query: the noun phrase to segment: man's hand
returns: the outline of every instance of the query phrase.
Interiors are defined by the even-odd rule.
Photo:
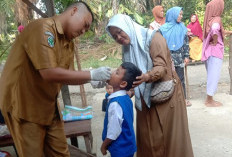
[[[108,67],[99,67],[101,68],[94,69],[90,71],[91,79],[91,80],[96,81],[106,81],[110,79],[111,75],[111,69]]]
[[[187,66],[189,62],[189,59],[187,58],[185,58],[184,61],[185,66]]]

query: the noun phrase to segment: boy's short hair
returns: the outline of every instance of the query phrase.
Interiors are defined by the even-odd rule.
[[[83,5],[85,6],[87,10],[91,13],[92,19],[92,23],[94,20],[94,16],[92,11],[87,3],[81,0],[74,2],[67,7],[66,10],[67,10],[72,7],[77,6],[77,7]]]
[[[136,77],[141,75],[142,73],[142,71],[132,63],[128,62],[125,62],[121,64],[121,67],[126,70],[123,78],[124,79],[122,80],[127,82],[127,87],[126,85],[125,90],[127,90],[127,91],[131,89],[134,81],[136,80]]]

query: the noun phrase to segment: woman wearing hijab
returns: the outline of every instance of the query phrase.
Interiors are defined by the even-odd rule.
[[[118,14],[111,18],[106,28],[107,31],[111,37],[115,39],[116,42],[122,45],[123,61],[131,62],[141,69],[143,73],[141,76],[137,77],[137,81],[133,83],[136,86],[135,91],[135,104],[137,112],[137,125],[136,129],[137,143],[137,157],[193,157],[193,153],[191,143],[188,127],[187,115],[183,91],[181,85],[181,83],[177,75],[172,66],[171,56],[166,42],[161,33],[143,27],[134,22],[128,15]],[[150,100],[150,95],[152,87],[152,83],[169,80],[172,78],[172,73],[177,81],[175,85],[175,91],[171,98],[166,102],[159,104],[152,103]]]
[[[183,12],[181,7],[173,7],[167,11],[166,18],[166,23],[160,27],[160,31],[165,39],[166,39],[168,47],[171,53],[172,58],[174,63],[175,69],[181,81],[184,91],[185,99],[186,97],[185,81],[184,74],[184,66],[188,65],[189,59],[189,43],[187,33],[187,29],[183,23],[182,24],[181,20],[183,16]],[[191,106],[191,104],[186,98],[186,106]]]
[[[151,24],[150,22],[150,27],[148,27],[152,30],[158,30],[162,24],[163,25],[165,22],[164,11],[163,6],[157,5],[159,6],[155,6],[152,11],[153,15],[155,19]]]
[[[190,50],[189,55],[190,53],[190,57],[192,60],[192,62],[196,61],[200,61],[202,56],[202,43],[203,45],[202,41],[203,35],[202,28],[199,22],[198,18],[196,14],[193,14],[191,17],[191,21],[189,25],[188,24],[187,28],[189,32],[189,38],[190,36],[189,44]]]
[[[230,31],[225,31],[223,27],[221,16],[223,12],[224,8],[224,0],[212,0],[207,4],[205,14],[204,22],[203,39],[202,61],[204,61],[206,66],[207,74],[207,97],[205,103],[206,106],[211,107],[215,107],[220,106],[223,104],[219,102],[218,102],[213,99],[213,95],[215,94],[220,76],[221,69],[223,61],[224,48],[224,44],[223,42],[224,38],[224,34],[229,34],[232,32]]]

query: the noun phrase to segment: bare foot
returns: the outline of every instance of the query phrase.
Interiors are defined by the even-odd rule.
[[[223,104],[219,102],[214,100],[209,100],[211,101],[206,101],[205,104],[207,107],[219,107],[223,105]]]
[[[185,102],[186,100],[186,107],[188,107],[192,106],[192,105],[190,101],[186,99]]]

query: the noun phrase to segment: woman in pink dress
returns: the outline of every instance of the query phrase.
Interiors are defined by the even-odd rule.
[[[223,61],[224,47],[224,34],[226,33],[230,35],[231,31],[225,31],[223,27],[222,22],[221,16],[223,12],[224,8],[224,0],[212,0],[207,4],[206,9],[204,22],[203,39],[202,61],[204,61],[206,66],[207,74],[207,97],[205,103],[206,107],[215,107],[220,106],[223,104],[219,102],[214,100],[213,97],[217,89],[218,83],[220,76],[221,69]]]

